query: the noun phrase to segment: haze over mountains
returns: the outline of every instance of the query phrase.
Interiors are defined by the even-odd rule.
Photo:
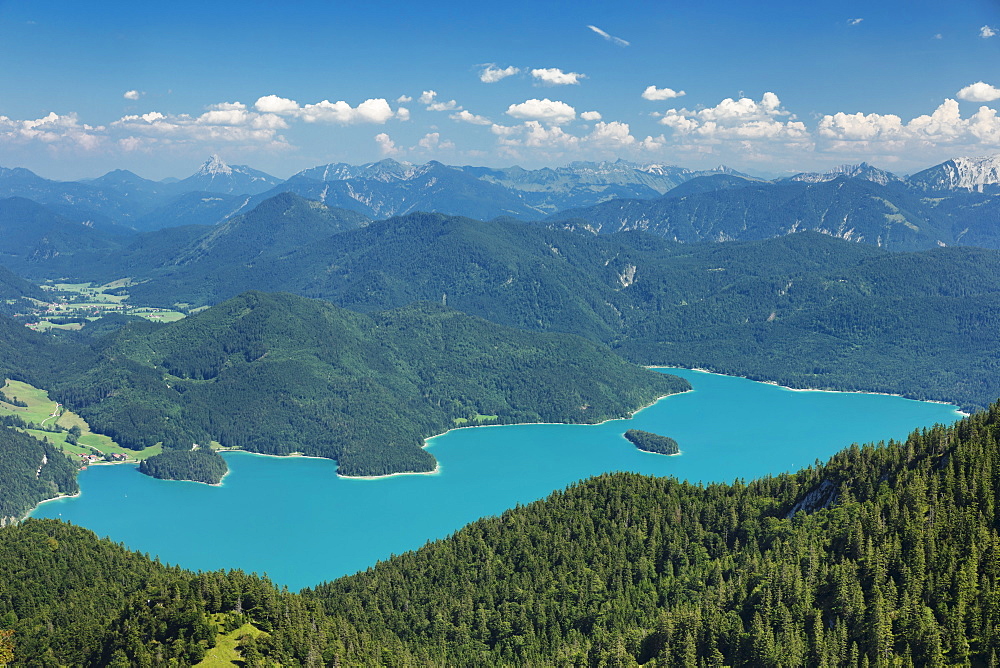
[[[995,213],[1000,189],[1000,157],[953,159],[904,179],[866,164],[844,165],[825,173],[804,173],[773,181],[754,178],[722,166],[706,171],[624,162],[576,162],[563,167],[528,170],[520,168],[455,167],[436,162],[415,165],[388,159],[359,166],[337,163],[305,169],[285,181],[243,165],[230,166],[214,155],[194,174],[182,180],[151,181],[119,169],[96,179],[74,182],[49,181],[26,170],[0,168],[0,198],[25,197],[72,221],[121,235],[188,224],[215,224],[250,209],[278,193],[288,192],[377,219],[419,211],[438,212],[486,220],[501,216],[535,221],[551,215],[589,218],[594,229],[635,227],[637,220],[649,221],[643,228],[682,240],[691,235],[677,231],[678,219],[691,220],[697,229],[719,210],[701,214],[686,209],[706,206],[703,201],[714,201],[716,191],[752,186],[757,189],[727,196],[731,203],[718,206],[746,207],[740,197],[765,197],[783,212],[780,229],[813,229],[866,242],[904,248],[960,243],[993,244],[993,236],[968,223],[970,207]],[[870,196],[885,200],[885,225],[851,219],[868,201],[848,201],[828,195],[806,195],[824,212],[831,206],[830,216],[814,215],[797,198],[796,184],[821,185],[838,179],[873,184],[867,194],[856,194],[863,200]],[[730,229],[699,230],[693,237],[706,239],[753,238]],[[697,190],[702,199],[680,206],[680,210],[660,210],[660,199],[692,195]],[[617,201],[627,202],[628,214],[609,214]],[[898,225],[919,227],[913,234],[898,229]],[[753,227],[753,220],[742,220],[738,224]]]

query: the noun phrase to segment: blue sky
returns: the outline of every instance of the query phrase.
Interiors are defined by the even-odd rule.
[[[0,167],[24,166],[48,178],[76,179],[124,167],[148,178],[189,175],[212,153],[284,177],[307,167],[332,162],[364,163],[387,157],[415,162],[537,167],[579,160],[623,159],[700,168],[724,164],[755,174],[776,175],[863,161],[906,174],[955,156],[1000,154],[1000,1],[989,0],[810,3],[794,2],[511,2],[488,4],[461,2],[166,2],[158,4],[0,1]]]

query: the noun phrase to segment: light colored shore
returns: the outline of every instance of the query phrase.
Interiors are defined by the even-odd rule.
[[[970,414],[960,410],[957,405],[946,401],[926,399],[914,399],[900,394],[870,391],[833,390],[814,388],[797,388],[781,385],[777,381],[767,380],[758,380],[744,376],[725,374],[698,367],[646,366],[650,369],[681,369],[711,374],[738,378],[775,386],[793,392],[812,392],[850,394],[858,394],[896,397],[905,399],[954,407],[957,414],[968,418]]]
[[[81,490],[73,494],[61,494],[51,498],[40,501],[36,506],[27,512],[21,519],[22,522],[30,517],[31,513],[36,510],[44,504],[54,501],[70,498],[75,498],[81,496],[83,490]]]
[[[418,475],[439,475],[441,471],[440,464],[437,464],[435,468],[431,471],[413,472],[399,472],[375,476],[347,476],[337,473],[337,477],[352,480],[380,480],[399,476]]]

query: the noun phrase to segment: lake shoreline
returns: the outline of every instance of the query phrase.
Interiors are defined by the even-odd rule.
[[[958,405],[948,401],[929,399],[917,399],[896,393],[861,390],[841,390],[814,388],[798,388],[784,385],[772,380],[761,380],[747,376],[723,373],[704,368],[696,367],[650,365],[645,367],[649,369],[677,369],[693,371],[717,375],[734,377],[770,385],[793,392],[811,392],[890,396],[904,399],[954,407],[959,415],[967,418],[971,414],[961,410]]]
[[[64,499],[80,497],[82,494],[82,487],[78,492],[71,494],[62,494],[43,500],[38,503],[23,516],[18,522],[22,522],[30,518],[31,514],[43,505],[50,502]]]
[[[403,473],[383,482],[348,482],[352,476],[334,476],[336,462],[313,456],[273,463],[263,454],[225,456],[233,474],[219,490],[200,485],[165,484],[134,473],[131,468],[94,468],[81,478],[82,497],[42,507],[31,516],[69,521],[169,563],[200,570],[226,568],[261,573],[294,590],[369,568],[374,564],[443,537],[481,518],[499,516],[512,507],[527,505],[593,477],[621,472],[708,485],[778,475],[828,459],[851,444],[905,439],[913,430],[959,418],[951,407],[880,396],[830,392],[793,394],[762,383],[696,371],[661,369],[653,372],[674,373],[688,379],[695,390],[670,401],[648,397],[634,413],[636,420],[608,420],[600,425],[522,424],[465,433],[454,427],[447,438],[429,441],[442,468],[438,477],[418,478]],[[678,442],[681,456],[647,452],[634,447],[621,436],[629,428],[669,435]],[[220,528],[219,517],[239,518],[230,526]]]

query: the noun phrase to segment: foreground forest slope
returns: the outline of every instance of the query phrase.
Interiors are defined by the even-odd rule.
[[[996,500],[1000,487],[1000,410],[996,406],[951,428],[935,428],[883,447],[850,447],[823,466],[747,484],[701,486],[619,472],[587,481],[542,501],[468,526],[453,537],[315,590],[330,614],[346,616],[354,625],[386,628],[409,645],[436,649],[441,661],[461,665],[720,665],[775,666],[940,665],[995,663],[1000,645],[1000,540]]]
[[[23,665],[168,665],[170,658],[193,663],[215,642],[215,633],[249,624],[268,635],[240,640],[239,650],[247,666],[276,661],[286,665],[506,665],[733,666],[992,665],[1000,651],[1000,519],[995,501],[1000,490],[1000,405],[948,427],[937,427],[882,446],[854,446],[805,471],[747,483],[696,485],[620,472],[585,481],[546,499],[472,524],[446,539],[296,596],[242,572],[195,574],[160,565],[82,530],[45,519],[0,530],[0,628],[14,629],[14,652]]]
[[[422,448],[423,439],[463,423],[565,422],[588,423],[626,415],[664,395],[689,389],[688,382],[629,364],[600,345],[571,335],[531,333],[507,328],[433,304],[420,304],[368,316],[294,295],[251,292],[169,325],[132,324],[95,344],[97,360],[51,382],[53,397],[82,414],[96,432],[107,434],[126,447],[138,449],[162,442],[164,447],[186,449],[215,440],[224,446],[270,454],[300,453],[336,459],[343,475],[374,475],[435,469],[435,459]]]

